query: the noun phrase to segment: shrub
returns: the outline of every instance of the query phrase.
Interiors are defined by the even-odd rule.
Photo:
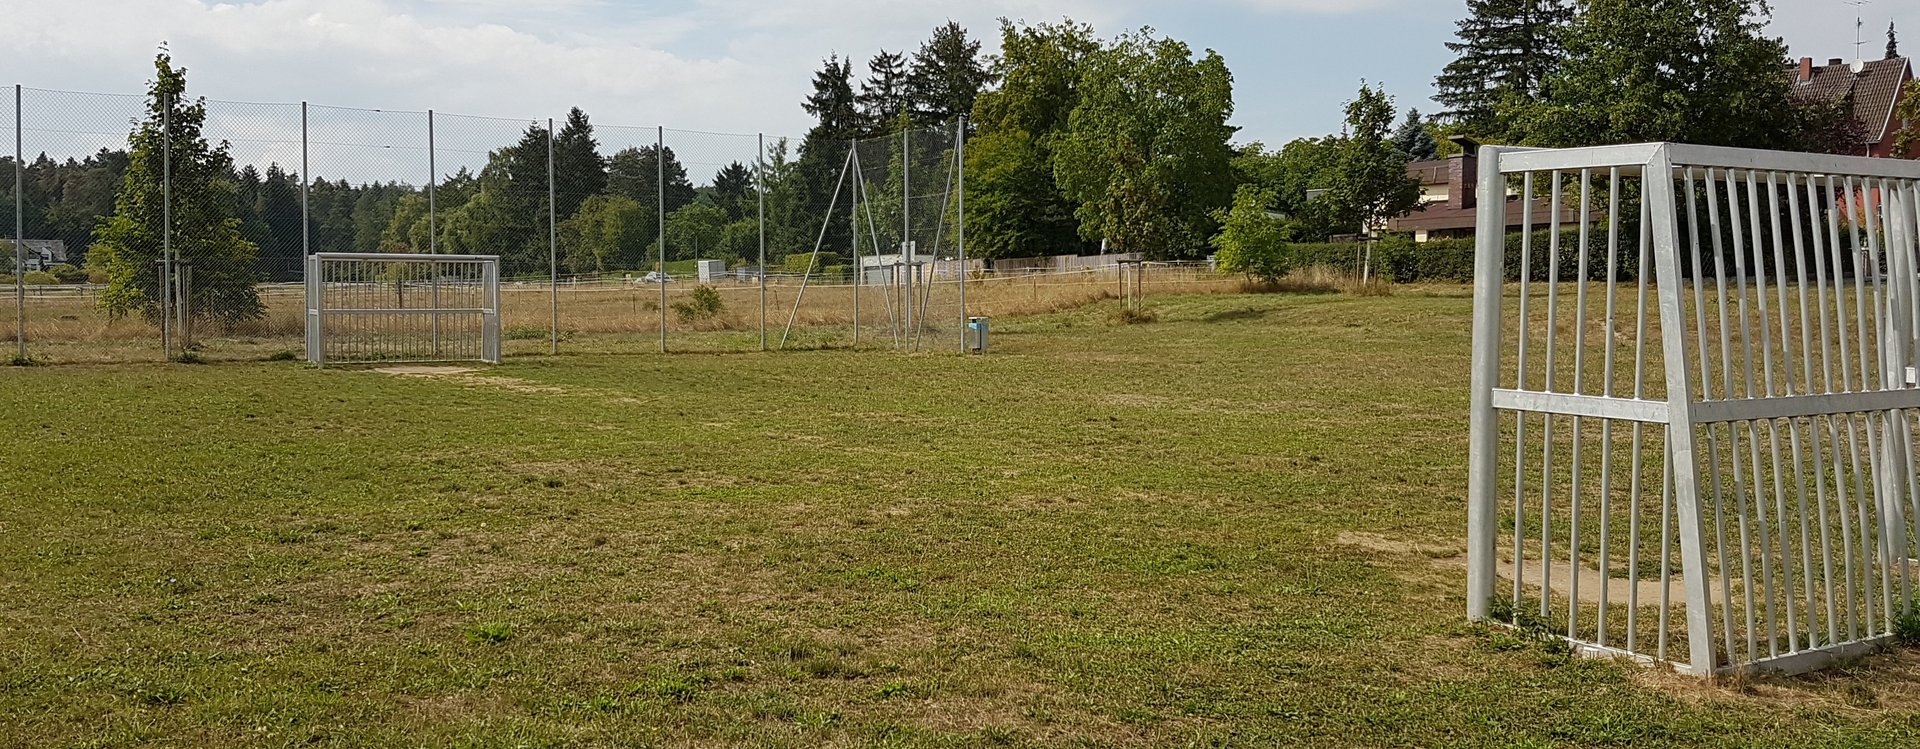
[[[782,271],[789,273],[806,273],[810,267],[816,272],[827,266],[844,264],[846,259],[834,252],[823,251],[818,253],[796,253],[788,255],[783,259]],[[817,255],[817,261],[813,258]]]
[[[25,284],[30,285],[52,285],[60,283],[59,279],[51,273],[44,271],[34,271],[26,274],[23,279]]]
[[[110,277],[106,270],[94,268],[86,270],[86,284],[103,285],[109,283]]]
[[[59,283],[68,284],[84,283],[87,279],[86,272],[70,264],[60,263],[50,267],[46,270],[56,278]]]
[[[725,310],[725,304],[714,287],[702,285],[695,288],[687,300],[673,303],[672,308],[683,323],[713,318]]]
[[[1375,242],[1372,267],[1376,276],[1399,283],[1428,282],[1470,283],[1474,278],[1476,243],[1474,239],[1438,239],[1418,244],[1406,235],[1389,235]],[[1293,244],[1288,247],[1298,266],[1324,265],[1340,268],[1352,267],[1367,251],[1361,242]],[[1528,241],[1527,270],[1531,280],[1545,282],[1554,269],[1549,254],[1553,246],[1551,231],[1539,230]],[[1564,229],[1559,244],[1558,280],[1577,281],[1581,253],[1577,229]],[[1608,241],[1604,231],[1589,231],[1587,280],[1606,280]],[[1638,279],[1638,242],[1621,242],[1616,270],[1621,281]],[[1517,232],[1506,236],[1505,279],[1511,282],[1520,279],[1522,236]]]
[[[1220,271],[1242,273],[1262,281],[1273,282],[1289,274],[1293,266],[1293,254],[1284,240],[1285,222],[1269,214],[1267,208],[1274,200],[1272,192],[1245,184],[1238,189],[1231,208],[1214,211],[1213,218],[1221,223],[1221,231],[1209,242],[1216,250],[1216,258]]]

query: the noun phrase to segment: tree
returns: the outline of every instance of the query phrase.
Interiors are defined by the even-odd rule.
[[[1386,137],[1394,117],[1394,102],[1383,90],[1363,84],[1356,97],[1345,105],[1347,135],[1342,143],[1332,172],[1327,198],[1339,223],[1365,234],[1370,234],[1387,220],[1408,213],[1420,205],[1420,182],[1406,173],[1407,156],[1396,149]]]
[[[883,133],[897,118],[909,111],[907,83],[907,63],[905,55],[881,50],[868,61],[869,74],[856,99],[861,117],[869,134]]]
[[[926,124],[942,123],[972,112],[978,95],[992,80],[979,54],[981,43],[969,37],[966,29],[956,22],[949,21],[933,30],[932,35],[916,52],[906,78],[907,99],[915,122]]]
[[[253,213],[261,223],[265,239],[259,243],[260,271],[268,278],[284,281],[298,280],[303,270],[303,256],[301,241],[301,207],[296,175],[287,174],[277,163],[270,163],[256,195]]]
[[[1898,158],[1913,158],[1920,157],[1920,80],[1908,82],[1896,111],[1895,120],[1903,124],[1895,136],[1892,146],[1892,151]]]
[[[553,145],[555,196],[555,207],[558,218],[563,220],[572,215],[587,198],[606,191],[609,180],[606,161],[600,156],[591,123],[586,113],[577,106],[570,110],[564,125],[555,133]]]
[[[662,166],[657,155],[660,150],[656,144],[638,147],[629,147],[616,152],[609,160],[606,193],[627,197],[650,209],[656,209],[660,203],[660,174]],[[672,148],[668,146],[665,150],[665,195],[667,212],[671,212],[694,201],[698,192],[689,179],[687,169],[677,158]]]
[[[1887,43],[1885,51],[1884,59],[1895,59],[1899,58],[1898,40],[1894,22],[1890,21],[1887,33]]]
[[[711,259],[722,250],[722,233],[729,222],[724,210],[709,203],[695,202],[667,216],[665,233],[668,246],[668,258],[674,260]],[[657,246],[649,253],[658,256]]]
[[[1411,161],[1424,161],[1436,158],[1438,150],[1438,144],[1417,109],[1408,109],[1404,122],[1392,133],[1393,146]]]
[[[1263,144],[1256,142],[1243,147],[1234,159],[1233,168],[1240,181],[1260,189],[1270,211],[1285,217],[1284,234],[1289,241],[1325,241],[1342,230],[1335,215],[1333,204],[1325,198],[1309,200],[1309,190],[1324,190],[1331,186],[1345,141],[1335,135],[1322,138],[1302,138],[1289,142],[1277,152],[1267,151]]]
[[[823,62],[823,68],[815,73],[812,92],[802,104],[803,110],[818,119],[799,145],[799,156],[791,173],[783,175],[787,200],[778,216],[780,223],[776,229],[770,226],[770,232],[796,251],[804,237],[805,248],[810,249],[818,237],[828,247],[847,246],[851,240],[850,222],[841,209],[827,215],[829,205],[847,206],[852,193],[850,184],[840,185],[840,178],[853,140],[863,133],[863,125],[850,81],[851,63],[834,56]],[[836,199],[836,184],[841,187]]]
[[[1068,129],[1055,140],[1054,175],[1064,194],[1076,203],[1081,236],[1161,258],[1197,257],[1216,231],[1213,210],[1229,203],[1234,187],[1229,140],[1235,129],[1226,123],[1232,112],[1232,77],[1220,55],[1211,51],[1196,59],[1188,45],[1169,38],[1157,38],[1147,29],[1123,36],[1087,60],[1077,104],[1069,115]]]
[[[557,227],[560,245],[564,250],[564,265],[570,272],[579,274],[638,269],[647,266],[647,250],[656,238],[657,217],[646,207],[629,197],[605,194],[588,197],[570,217]]]
[[[204,100],[186,100],[186,70],[174,67],[169,54],[163,51],[155,59],[156,74],[149,87],[146,115],[129,137],[129,163],[111,215],[96,225],[91,254],[108,276],[108,286],[97,303],[114,318],[136,315],[152,320],[159,317],[161,288],[157,265],[168,230],[163,220],[163,160],[171,175],[171,248],[177,258],[193,265],[187,302],[195,318],[232,323],[260,318],[266,313],[256,288],[258,247],[242,238],[234,209],[233,163],[224,143],[213,147],[202,134],[206,113]]]
[[[967,198],[969,252],[985,258],[1025,257],[1085,251],[1087,244],[1079,234],[1074,203],[1061,192],[1053,169],[1054,143],[1067,127],[1070,112],[1077,106],[1086,61],[1101,48],[1090,26],[1070,22],[1021,26],[1002,20],[1002,49],[991,72],[1002,84],[996,89],[981,93],[976,102],[972,124],[976,131],[967,144]]]
[[[1794,106],[1781,116],[1795,118],[1800,124],[1794,149],[1808,152],[1844,155],[1861,155],[1870,138],[1864,125],[1855,118],[1847,101],[1842,100],[1795,102]]]
[[[746,166],[738,162],[732,162],[717,172],[713,178],[711,196],[714,203],[726,211],[729,220],[738,221],[751,215],[757,208],[755,201],[756,196],[753,172]]]
[[[1805,120],[1781,114],[1793,111],[1789,78],[1781,72],[1787,49],[1781,40],[1762,35],[1770,15],[1764,0],[1674,0],[1651,4],[1635,0],[1589,0],[1566,34],[1567,61],[1547,78],[1540,101],[1502,107],[1514,118],[1514,134],[1529,144],[1548,146],[1584,146],[1633,142],[1664,141],[1758,148],[1792,148],[1800,138]]]
[[[1288,238],[1284,222],[1270,213],[1268,206],[1277,200],[1270,190],[1251,184],[1245,184],[1238,187],[1232,207],[1216,211],[1216,218],[1221,224],[1221,231],[1210,240],[1216,251],[1215,258],[1220,271],[1242,273],[1268,283],[1284,277],[1292,270],[1291,256],[1286,245]]]
[[[1560,38],[1575,14],[1570,0],[1467,0],[1468,16],[1457,22],[1457,40],[1445,44],[1456,56],[1435,79],[1436,100],[1449,108],[1442,115],[1465,128],[1467,132],[1483,137],[1501,138],[1509,128],[1502,110],[1539,99],[1543,84],[1565,55]]]

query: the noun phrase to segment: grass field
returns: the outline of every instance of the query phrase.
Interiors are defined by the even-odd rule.
[[[1754,746],[1920,746],[1920,657],[1905,650],[1813,677],[1707,685],[1627,665],[1570,659],[1544,643],[1463,622],[1465,437],[1470,299],[1461,288],[1378,295],[1159,296],[1154,324],[1118,325],[1114,303],[999,321],[990,357],[847,352],[529,357],[467,375],[405,376],[274,363],[33,367],[0,374],[0,746]]]

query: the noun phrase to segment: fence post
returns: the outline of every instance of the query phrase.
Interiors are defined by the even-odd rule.
[[[559,293],[557,257],[557,219],[554,152],[554,121],[549,117],[548,122],[547,165],[549,242],[551,299],[550,346],[550,354],[558,355],[558,309]]]
[[[15,84],[15,172],[14,176],[15,212],[14,241],[15,257],[16,339],[17,346],[16,359],[22,363],[27,357],[24,329],[25,325],[25,306],[24,283],[25,261],[24,232],[24,183],[22,94],[22,85]]]
[[[1471,374],[1468,510],[1469,552],[1467,614],[1474,621],[1489,619],[1496,572],[1496,519],[1499,427],[1491,396],[1499,378],[1504,282],[1505,220],[1505,181],[1500,169],[1500,148],[1483,148],[1480,152]]]
[[[861,187],[864,180],[857,155],[858,139],[849,142],[850,152],[848,162],[854,178],[853,184],[849,192],[850,202],[849,206],[851,247],[853,261],[852,294],[852,345],[856,350],[859,346],[860,326],[860,288],[864,274],[864,265],[861,258],[859,237],[861,224],[859,218]]]
[[[660,292],[659,310],[660,322],[660,351],[665,354],[668,350],[667,317],[668,283],[666,267],[665,219],[664,162],[664,126],[657,126],[656,157],[657,237],[659,266],[657,278]]]
[[[437,174],[434,111],[430,108],[427,112],[427,127],[429,170],[429,179],[427,185],[429,236],[429,254],[437,254],[436,192]]]
[[[172,285],[170,281],[172,257],[171,238],[171,133],[170,114],[172,99],[170,94],[164,92],[160,95],[162,110],[162,141],[163,147],[162,162],[162,209],[163,215],[161,269],[162,277],[160,285],[163,350],[164,359],[173,359],[171,344],[173,308]]]
[[[957,238],[959,264],[960,336],[960,350],[963,355],[967,352],[967,329],[969,313],[966,301],[966,286],[968,271],[965,234],[966,223],[965,204],[965,174],[966,115],[958,117],[956,144],[956,160],[958,164],[958,188],[957,209],[958,215]]]
[[[904,276],[903,335],[904,351],[911,352],[914,348],[913,308],[915,304],[914,247],[911,230],[911,162],[910,129],[904,129],[901,134],[902,144],[902,242],[901,255],[903,263],[902,270]]]
[[[301,238],[303,257],[311,254],[310,239],[310,228],[309,186],[311,181],[309,162],[309,149],[308,102],[302,101],[301,107]]]
[[[756,175],[758,202],[757,214],[758,232],[758,274],[760,326],[760,348],[763,353],[768,347],[767,289],[765,200],[766,186],[764,172],[765,150],[765,137],[763,133],[758,135],[758,150],[756,158]]]
[[[1651,219],[1668,401],[1667,447],[1672,463],[1673,498],[1680,538],[1681,566],[1687,604],[1687,635],[1690,652],[1689,665],[1696,676],[1713,676],[1716,662],[1706,549],[1702,538],[1694,425],[1692,411],[1694,392],[1687,370],[1686,325],[1678,243],[1672,157],[1668,146],[1661,146],[1643,172],[1643,188]]]

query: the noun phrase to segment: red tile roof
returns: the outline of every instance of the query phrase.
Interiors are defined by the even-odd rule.
[[[1893,126],[1892,115],[1897,98],[1904,83],[1912,77],[1910,62],[1906,57],[1865,61],[1857,74],[1853,71],[1851,62],[1812,67],[1808,80],[1799,80],[1799,65],[1788,65],[1789,74],[1794,80],[1794,95],[1803,101],[1847,102],[1855,120],[1860,123],[1870,142],[1880,142]]]

